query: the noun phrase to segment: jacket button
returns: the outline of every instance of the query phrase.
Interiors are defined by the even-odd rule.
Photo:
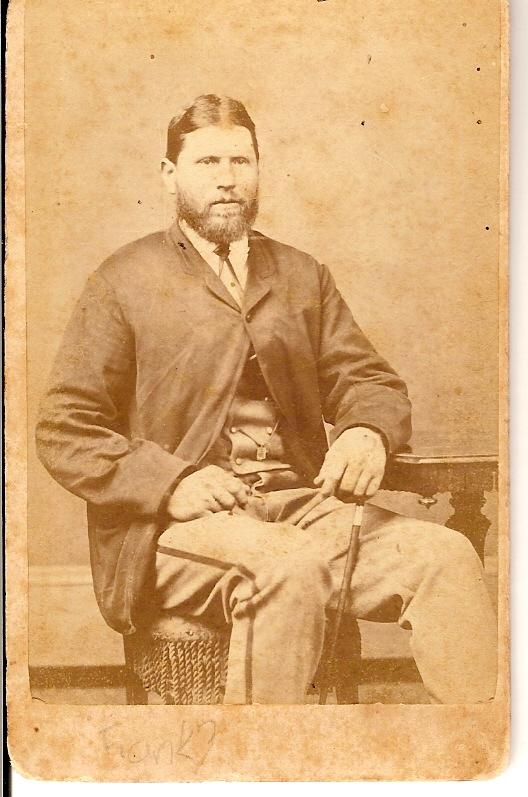
[[[239,431],[238,428],[239,427],[233,426],[230,428],[230,432],[233,434],[237,433]]]
[[[273,429],[272,427],[268,427],[266,428],[266,432],[268,435],[272,435],[273,433]]]
[[[235,464],[240,465],[241,465],[243,461],[242,458],[238,457],[235,460]]]

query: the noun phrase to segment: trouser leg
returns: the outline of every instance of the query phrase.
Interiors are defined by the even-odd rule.
[[[198,618],[221,616],[232,625],[225,703],[302,703],[308,683],[314,675],[322,650],[325,622],[325,607],[330,599],[332,587],[328,563],[305,552],[303,546],[307,533],[290,525],[264,523],[246,515],[232,516],[223,512],[204,519],[174,525],[160,537],[156,559],[156,594],[159,607]]]
[[[229,688],[232,702],[246,702],[249,672],[255,702],[301,702],[304,687],[313,674],[322,643],[323,610],[333,589],[334,599],[340,587],[353,510],[335,499],[329,499],[298,521],[304,529],[285,523],[259,523],[246,515],[234,518],[223,512],[206,520],[172,526],[180,535],[172,540],[175,547],[212,557],[217,569],[202,582],[205,571],[185,566],[190,577],[192,601],[183,600],[185,579],[173,578],[165,607],[199,616],[220,595],[225,618],[233,620],[232,662]],[[353,575],[350,610],[358,618],[389,622],[398,621],[402,627],[412,629],[412,651],[426,687],[434,700],[446,703],[487,701],[493,697],[496,683],[496,621],[483,580],[482,567],[470,543],[463,535],[440,526],[400,516],[370,505],[366,509],[357,564]],[[263,589],[267,565],[270,561],[277,577],[273,593]],[[243,607],[254,604],[255,614],[253,620]],[[328,588],[329,571],[333,586]],[[287,506],[281,516],[288,518]]]
[[[479,558],[470,543],[462,534],[438,525],[401,516],[370,506],[360,541],[359,555],[352,579],[350,610],[355,617],[380,621],[397,621],[404,628],[412,629],[411,648],[424,683],[434,701],[445,703],[483,702],[492,699],[495,693],[497,672],[497,641],[496,620],[483,578],[483,571]],[[347,543],[354,508],[342,506],[335,511],[316,520],[310,526],[318,545],[331,549],[338,540],[343,551]],[[335,548],[331,567],[335,594],[340,587],[344,561]]]
[[[304,702],[307,685],[315,673],[322,651],[325,627],[325,607],[331,597],[331,578],[327,567],[322,562],[296,557],[273,563],[273,575],[260,569],[254,581],[241,584],[231,595],[233,621],[225,702],[236,703],[246,702],[276,704],[296,704]],[[268,590],[259,590],[260,577],[273,586]],[[245,691],[241,692],[241,671],[245,671]],[[253,596],[248,611],[243,609],[249,595]]]

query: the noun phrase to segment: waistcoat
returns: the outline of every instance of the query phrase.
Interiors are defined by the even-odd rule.
[[[232,472],[236,476],[252,486],[252,490],[260,492],[305,486],[305,480],[296,472],[291,453],[288,449],[285,421],[272,398],[260,369],[256,355],[251,348],[223,429],[208,455],[206,464],[214,464]]]

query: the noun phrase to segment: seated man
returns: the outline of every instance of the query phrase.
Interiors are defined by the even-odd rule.
[[[67,329],[37,427],[40,460],[59,483],[87,501],[92,569],[97,599],[106,621],[120,633],[132,633],[152,609],[232,624],[225,702],[301,703],[321,656],[326,610],[340,586],[353,510],[337,496],[372,498],[380,486],[387,457],[410,437],[410,406],[403,382],[375,351],[352,318],[327,269],[306,254],[256,232],[259,153],[254,125],[241,102],[206,94],[170,123],[162,174],[167,190],[176,197],[177,222],[167,231],[151,234],[118,250],[91,276]],[[397,622],[412,630],[412,653],[432,699],[441,703],[492,700],[496,681],[495,623],[478,558],[466,538],[448,529],[397,515],[367,504],[351,594],[351,610],[356,617]],[[323,420],[334,426],[329,449]]]

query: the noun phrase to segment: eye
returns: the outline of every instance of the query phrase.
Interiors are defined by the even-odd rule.
[[[238,164],[236,165],[243,164],[249,164],[249,159],[245,157],[241,156],[239,156],[232,159],[233,163]]]
[[[200,164],[207,165],[211,165],[217,163],[219,159],[215,157],[211,156],[207,156],[198,160],[199,165]]]

